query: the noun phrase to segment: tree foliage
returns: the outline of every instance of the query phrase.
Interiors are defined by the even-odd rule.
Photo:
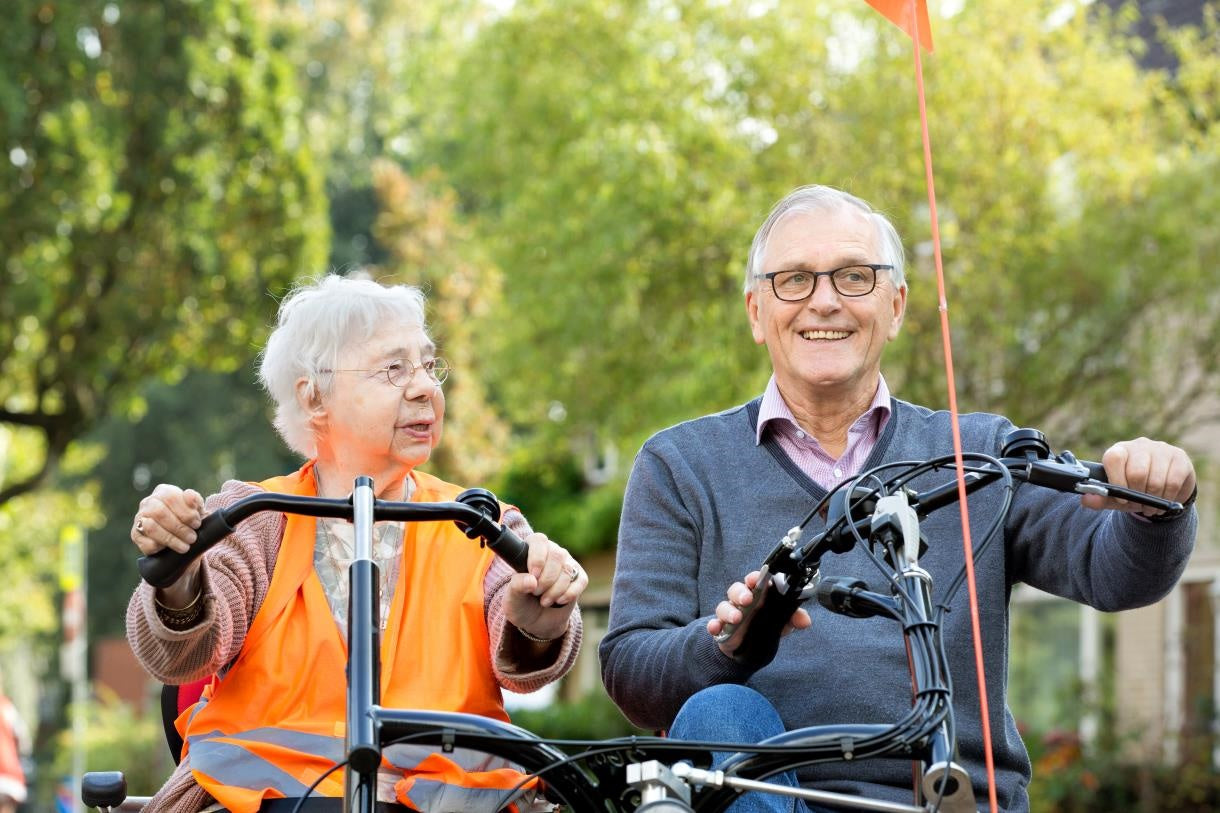
[[[148,796],[154,794],[174,767],[158,715],[154,713],[141,713],[108,692],[103,692],[101,696],[87,705],[86,735],[83,743],[75,742],[71,729],[60,732],[55,741],[53,762],[39,774],[38,801],[48,809],[52,809],[55,784],[72,775],[74,748],[80,746],[84,753],[84,770],[89,771],[123,771],[129,794]]]
[[[319,180],[302,133],[300,108],[288,62],[269,42],[244,3],[179,0],[63,4],[18,0],[0,32],[0,136],[9,160],[0,163],[0,422],[36,432],[42,449],[14,465],[0,493],[1,503],[40,484],[71,443],[111,409],[133,408],[136,386],[152,376],[179,378],[187,366],[222,368],[238,365],[264,332],[269,310],[268,290],[282,290],[299,271],[316,268],[326,233]]]
[[[434,108],[421,130],[422,153],[445,172],[505,276],[505,298],[495,334],[484,334],[494,388],[517,425],[541,425],[552,401],[565,405],[568,436],[591,432],[630,445],[667,423],[748,398],[760,391],[769,365],[748,337],[739,293],[747,242],[771,203],[798,183],[823,182],[847,188],[886,209],[907,239],[912,290],[904,336],[889,354],[886,370],[898,395],[937,407],[946,403],[909,40],[861,3],[525,0],[476,34],[449,70],[438,70],[424,89]],[[1174,437],[1192,420],[1198,393],[1215,390],[1220,306],[1209,278],[1219,230],[1215,85],[1220,66],[1214,25],[1182,52],[1178,75],[1138,70],[1123,22],[1100,12],[1063,19],[1061,3],[978,0],[936,23],[937,52],[925,62],[960,402],[964,409],[998,411],[1053,431],[1056,443],[1100,444],[1136,432]]]
[[[483,484],[505,464],[509,431],[501,416],[491,407],[483,377],[488,367],[478,355],[480,344],[476,337],[485,330],[501,297],[501,279],[498,269],[478,257],[467,228],[462,225],[456,211],[456,197],[434,172],[412,179],[396,164],[383,158],[374,164],[374,183],[380,210],[373,234],[389,254],[385,266],[372,270],[383,280],[422,286],[428,295],[430,330],[455,372],[445,383],[446,402],[445,438],[430,460],[429,467],[459,483]]]
[[[303,116],[314,153],[324,159],[332,238],[328,267],[342,271],[385,263],[389,254],[372,233],[380,206],[374,186],[374,164],[379,157],[407,160],[413,151],[415,121],[428,114],[426,97],[415,91],[417,75],[428,73],[436,63],[450,59],[449,53],[461,40],[464,27],[477,24],[489,11],[481,0],[413,0],[406,2],[331,0],[248,0],[256,18],[268,28],[299,76]]]
[[[40,489],[22,494],[0,506],[0,567],[7,586],[0,593],[0,652],[8,651],[16,641],[46,643],[58,629],[60,614],[57,600],[60,595],[61,551],[60,540],[66,525],[75,524],[86,534],[101,523],[96,485],[83,483],[71,490]],[[27,433],[12,433],[0,426],[0,483],[4,472],[3,460],[18,460],[37,451],[37,440]],[[76,445],[66,456],[61,468],[76,473],[90,470],[104,451],[101,447]]]

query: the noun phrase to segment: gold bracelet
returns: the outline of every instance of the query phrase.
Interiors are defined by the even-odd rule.
[[[566,626],[563,632],[558,636],[551,638],[544,638],[536,636],[515,625],[511,625],[521,636],[530,641],[536,643],[552,643],[561,639],[566,635],[568,630]]]
[[[181,608],[171,608],[164,605],[154,596],[154,602],[157,615],[168,628],[176,630],[186,629],[195,624],[202,615],[204,606],[201,601],[202,593],[201,590],[189,604]]]

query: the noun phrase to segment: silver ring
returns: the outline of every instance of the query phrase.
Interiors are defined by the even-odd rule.
[[[578,577],[580,571],[578,567],[574,565],[569,565],[571,566],[566,567],[564,572],[568,575],[571,581],[575,581]]]
[[[144,534],[143,517],[138,515],[134,527],[136,533],[140,534]]]

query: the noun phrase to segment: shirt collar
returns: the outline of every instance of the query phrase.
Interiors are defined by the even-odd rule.
[[[761,400],[756,430],[756,445],[760,444],[767,425],[773,421],[786,421],[797,427],[797,423],[794,415],[779,390],[774,373],[770,378]],[[879,375],[878,386],[870,405],[853,423],[853,427],[860,425],[861,420],[874,416],[885,419],[891,411],[890,403],[891,395],[883,375]]]

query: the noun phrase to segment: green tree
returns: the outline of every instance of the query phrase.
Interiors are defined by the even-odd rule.
[[[374,183],[380,210],[373,233],[389,254],[385,265],[371,270],[380,279],[423,286],[428,296],[430,329],[455,372],[445,385],[446,403],[445,440],[432,456],[429,467],[461,484],[482,485],[502,467],[507,453],[508,431],[503,419],[490,407],[485,382],[486,364],[479,358],[476,337],[485,328],[501,297],[501,277],[498,269],[479,259],[469,233],[457,217],[455,196],[434,171],[421,178],[412,178],[393,162],[383,158],[374,163]]]
[[[0,591],[0,651],[7,651],[17,640],[48,645],[58,630],[60,617],[60,539],[67,525],[76,524],[87,532],[101,523],[97,487],[91,483],[83,483],[73,490],[39,489],[19,495],[0,506],[0,570],[4,575],[6,589]],[[7,482],[5,475],[6,464],[37,452],[36,439],[0,427],[0,487]],[[94,466],[103,451],[99,446],[78,444],[66,455],[61,469],[78,474]]]
[[[610,437],[629,448],[659,426],[751,397],[766,379],[765,355],[750,344],[739,296],[747,241],[771,202],[799,183],[822,182],[848,188],[887,209],[907,239],[912,290],[904,335],[890,353],[887,372],[898,395],[933,405],[946,403],[909,40],[863,4],[600,0],[525,0],[473,35],[452,66],[439,65],[422,88],[434,110],[420,126],[421,156],[441,167],[504,275],[505,295],[495,331],[482,335],[497,401],[518,426],[540,426],[554,401],[566,409],[568,436]],[[1215,392],[1220,343],[1220,303],[1208,278],[1220,231],[1215,99],[1220,60],[1215,26],[1196,35],[1177,75],[1138,70],[1122,22],[1100,12],[1063,19],[1059,3],[979,0],[936,22],[937,52],[925,61],[961,408],[1000,411],[1048,430],[1058,445],[1083,443],[1094,454],[1102,442],[1137,432],[1173,437],[1190,423],[1199,392]]]
[[[740,132],[734,111],[722,104],[717,60],[727,42],[713,29],[714,11],[697,9],[694,17],[674,18],[656,4],[593,2],[571,3],[525,2],[475,37],[450,72],[437,72],[424,92],[434,100],[433,116],[422,126],[429,152],[457,190],[505,276],[504,306],[482,339],[496,363],[491,373],[503,407],[517,426],[550,426],[547,415],[566,414],[564,424],[545,434],[586,438],[595,448],[605,436],[638,435],[643,415],[659,422],[700,405],[725,402],[755,355],[741,338],[741,307],[734,299],[740,284],[729,270],[743,255],[743,223],[756,200],[725,176],[751,161],[751,139]]]
[[[452,49],[463,40],[463,30],[489,15],[489,4],[480,0],[415,0],[411,2],[330,0],[248,0],[257,19],[267,27],[301,77],[301,101],[310,141],[316,155],[325,157],[326,187],[333,238],[327,267],[343,270],[384,263],[390,257],[373,233],[381,205],[374,187],[373,163],[382,156],[409,163],[415,153],[414,122],[429,115],[429,98],[417,90],[419,76],[430,72],[437,63],[449,60]]]
[[[72,442],[111,410],[138,410],[137,385],[152,376],[179,378],[188,366],[231,368],[243,362],[264,331],[270,304],[265,292],[282,290],[301,269],[315,270],[323,254],[326,233],[318,175],[308,149],[290,67],[242,2],[150,2],[57,4],[18,0],[0,34],[0,138],[9,159],[0,165],[0,422],[38,438],[38,452],[11,463],[0,504],[41,484]]]

